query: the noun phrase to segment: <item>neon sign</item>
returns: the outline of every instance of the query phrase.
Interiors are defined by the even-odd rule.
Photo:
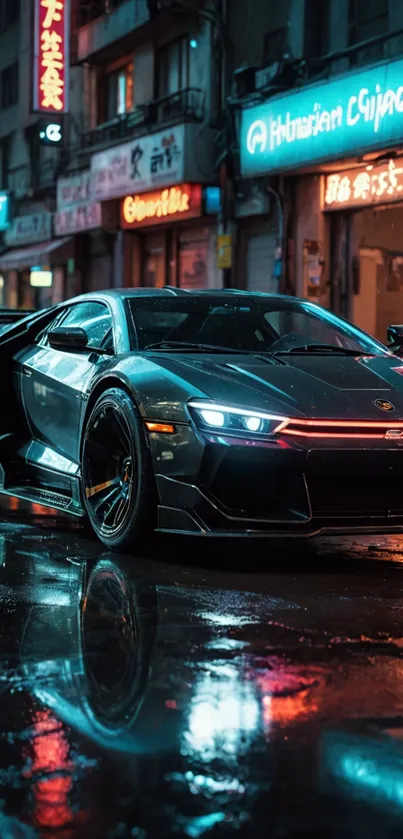
[[[33,110],[39,112],[63,114],[68,112],[69,55],[70,5],[70,0],[35,0],[35,6],[33,88]]]
[[[10,220],[10,196],[8,191],[0,191],[0,232],[6,231],[9,226]]]
[[[326,211],[394,202],[403,200],[403,159],[390,160],[383,163],[370,165],[365,168],[356,168],[347,170],[327,176],[325,186],[324,207]]]
[[[266,103],[244,110],[242,114],[240,143],[241,151],[241,173],[243,177],[296,168],[360,153],[373,149],[390,147],[401,142],[403,134],[403,59],[360,71],[322,83],[299,88],[285,95],[271,98]]]
[[[121,205],[121,227],[127,229],[139,226],[146,226],[166,221],[183,219],[200,216],[202,208],[202,189],[200,185],[184,185],[168,188],[161,191],[125,197]]]

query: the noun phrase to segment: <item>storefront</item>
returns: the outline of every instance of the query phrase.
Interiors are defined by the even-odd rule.
[[[20,308],[24,309],[41,308],[60,302],[66,295],[66,280],[69,262],[73,255],[73,241],[68,237],[52,239],[52,213],[41,212],[15,218],[6,231],[4,238],[8,250],[0,256],[0,271],[2,289],[3,305],[10,308]]]
[[[200,171],[195,158],[192,125],[181,125],[165,131],[143,137],[94,155],[91,161],[91,193],[94,199],[101,202],[103,207],[118,201],[122,236],[122,260],[120,269],[114,268],[113,285],[161,287],[167,284],[191,288],[215,287],[221,283],[221,275],[216,266],[216,230],[217,208],[211,210],[209,196],[211,188],[200,185]]]
[[[292,203],[283,210],[291,216],[290,232],[283,244],[289,260],[293,260],[294,293],[310,298],[349,318],[380,339],[385,341],[385,330],[390,321],[403,317],[403,289],[400,285],[403,233],[403,140],[403,60],[372,66],[272,98],[267,103],[245,110],[242,115],[240,143],[242,177],[251,180],[277,175],[288,188],[283,191],[294,196]]]
[[[354,323],[384,342],[387,328],[391,322],[403,323],[403,158],[395,157],[372,164],[340,171],[326,176],[323,204],[328,220],[330,235],[330,257],[337,273],[338,251],[342,251],[344,261],[348,267],[345,277],[345,293],[350,301],[350,315]]]
[[[121,202],[120,215],[121,228],[125,231],[125,261],[129,265],[128,282],[132,286],[160,287],[170,285],[188,289],[219,288],[221,279],[216,268],[216,218],[206,212],[206,190],[199,184],[181,184],[153,192],[126,196]]]

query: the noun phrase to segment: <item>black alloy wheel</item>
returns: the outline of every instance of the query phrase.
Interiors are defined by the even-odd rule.
[[[110,549],[126,551],[140,547],[144,540],[151,532],[155,523],[157,504],[155,486],[149,451],[146,444],[143,422],[131,397],[123,390],[113,388],[104,392],[95,403],[85,428],[82,455],[82,487],[85,506],[92,527],[99,539]]]

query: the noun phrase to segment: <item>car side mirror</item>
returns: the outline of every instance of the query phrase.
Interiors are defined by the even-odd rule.
[[[403,325],[390,325],[387,330],[387,338],[390,345],[401,347],[403,346]]]
[[[61,326],[50,330],[47,337],[51,348],[68,351],[83,350],[88,347],[88,336],[86,330],[80,327],[65,327]]]

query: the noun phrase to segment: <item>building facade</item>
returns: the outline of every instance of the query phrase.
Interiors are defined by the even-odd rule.
[[[305,296],[335,310],[384,340],[386,323],[401,316],[401,219],[403,97],[399,79],[403,63],[403,6],[399,0],[287,0],[279,5],[248,0],[93,0],[58,0],[58,11],[69,23],[65,85],[69,100],[61,115],[51,113],[63,134],[59,144],[42,142],[44,113],[35,109],[35,86],[33,28],[41,0],[0,1],[0,305],[32,307],[54,303],[82,291],[111,286],[175,285],[187,288],[217,288],[223,285],[265,291],[284,291]]]
[[[54,114],[64,136],[59,148],[39,142],[43,114],[36,114],[27,79],[32,79],[32,19],[45,4],[38,0],[21,0],[21,13],[5,24],[4,39],[15,47],[13,54],[3,59],[19,66],[15,105],[3,98],[0,111],[1,193],[7,205],[8,222],[1,226],[0,282],[3,305],[30,307],[54,303],[77,292],[122,285],[179,285],[190,288],[219,286],[222,278],[216,262],[216,236],[220,200],[216,163],[217,151],[215,139],[222,109],[221,60],[217,43],[220,23],[213,6],[188,0],[178,4],[142,0],[78,3],[60,0],[55,14],[70,16],[70,66],[65,73],[69,91],[69,111],[60,119]]]
[[[282,50],[255,73],[254,85],[244,97],[239,124],[240,175],[250,193],[262,194],[273,189],[281,201],[282,212],[281,225],[272,202],[272,223],[278,237],[271,247],[272,255],[281,238],[282,264],[276,276],[266,277],[266,285],[298,294],[333,309],[385,342],[387,324],[403,321],[403,298],[402,251],[403,87],[400,80],[403,63],[403,5],[396,0],[321,0],[292,3],[295,14]],[[255,280],[246,269],[246,282],[252,286]],[[298,32],[296,23],[303,20]]]

